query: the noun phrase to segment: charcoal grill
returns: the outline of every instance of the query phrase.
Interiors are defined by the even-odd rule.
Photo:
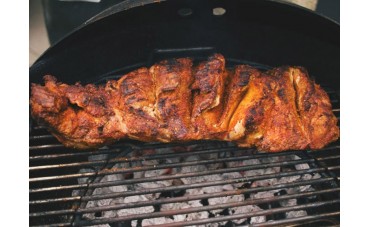
[[[215,223],[226,226],[250,226],[253,218],[263,216],[267,222],[253,224],[253,226],[339,226],[340,222],[340,141],[335,142],[318,151],[291,151],[279,153],[262,153],[252,149],[238,148],[233,143],[214,141],[198,141],[180,144],[144,143],[127,140],[99,149],[82,151],[65,148],[44,128],[31,121],[30,126],[29,169],[30,226],[85,226],[90,225],[113,226],[130,226],[133,220],[139,227],[145,220],[157,218],[172,218],[177,215],[207,212],[209,218],[188,220],[159,226],[209,225]],[[202,5],[194,1],[171,1],[152,4],[148,0],[138,4],[128,1],[99,15],[52,47],[30,68],[30,82],[40,83],[42,76],[49,73],[57,76],[67,83],[76,82],[76,78],[83,83],[103,83],[141,66],[148,66],[163,58],[189,56],[198,61],[213,53],[218,52],[224,55],[229,67],[239,64],[250,64],[262,70],[282,64],[303,65],[330,96],[335,115],[340,118],[339,87],[339,26],[333,22],[306,10],[274,1],[202,1]],[[252,176],[233,177],[222,180],[181,184],[137,190],[133,185],[171,180],[173,182],[186,178],[209,177],[216,174],[237,173],[262,170],[271,168],[280,168],[276,173],[265,172]],[[90,202],[153,194],[157,195],[156,199],[129,203],[111,204],[93,207],[89,206]],[[152,171],[180,169],[200,165],[217,167],[200,171],[174,172],[147,177],[134,178],[135,174]],[[104,212],[149,207],[153,207],[153,212],[132,214],[124,216],[104,217]],[[210,193],[186,194],[191,189],[237,184],[236,188]],[[185,203],[191,201],[200,201],[201,206],[172,210],[162,210],[164,204]],[[243,201],[227,201],[223,203],[209,204],[210,199],[243,194]],[[98,188],[123,186],[128,188],[124,191],[101,194],[95,193]],[[257,182],[286,178],[295,177],[300,180],[292,182],[279,181],[265,186],[252,186]],[[230,212],[231,208],[258,205],[259,210],[237,214]],[[254,198],[254,194],[275,191],[273,198]],[[111,181],[102,181],[104,177],[119,174],[124,178]],[[289,217],[289,211],[306,211],[305,216]],[[225,15],[212,15],[214,7],[226,9]],[[288,189],[301,187],[312,189],[307,191],[287,193]],[[233,164],[257,159],[259,164],[235,165]],[[288,206],[281,205],[288,200],[296,200],[295,204]],[[199,22],[208,31],[200,33]],[[142,162],[156,163],[152,165],[135,165]],[[215,209],[223,210],[216,215],[211,213]],[[300,164],[308,167],[303,169],[297,169]],[[168,162],[173,158],[177,158],[178,162]],[[243,219],[238,225],[233,221]],[[303,178],[308,175],[321,177]],[[196,155],[202,159],[193,160]],[[189,36],[189,32],[196,35]],[[174,29],[179,26],[183,29]]]

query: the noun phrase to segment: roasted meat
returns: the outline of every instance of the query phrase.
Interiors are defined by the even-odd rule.
[[[192,74],[192,60],[185,58],[181,59],[176,59],[163,61],[151,67],[149,71],[155,85],[150,89],[154,90],[154,96],[156,100],[154,106],[155,115],[160,123],[160,128],[161,132],[159,136],[162,141],[168,142],[178,140],[188,140],[192,138],[193,133],[191,125],[191,109],[189,108],[191,105],[191,91],[189,88],[193,81]]]
[[[30,104],[32,116],[41,124],[46,125],[59,141],[67,146],[81,149],[99,147],[121,139],[128,138],[143,141],[178,142],[196,140],[215,140],[232,141],[243,147],[254,147],[262,151],[274,152],[295,149],[319,149],[339,138],[339,131],[336,118],[333,114],[329,98],[322,88],[310,79],[306,70],[301,67],[280,67],[264,72],[247,65],[239,65],[231,69],[226,68],[224,56],[216,54],[205,61],[193,66],[193,62],[189,57],[162,61],[149,68],[141,68],[122,76],[118,81],[110,80],[104,85],[82,84],[69,85],[58,82],[53,76],[45,75],[45,85],[32,84]]]

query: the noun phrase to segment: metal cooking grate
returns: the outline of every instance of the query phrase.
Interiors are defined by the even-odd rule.
[[[212,141],[200,141],[183,144],[142,143],[133,141],[122,141],[113,145],[96,150],[80,151],[65,148],[43,127],[34,125],[30,127],[29,169],[30,226],[79,226],[92,225],[111,226],[130,226],[132,219],[139,225],[146,219],[165,217],[170,218],[175,215],[208,212],[209,216],[205,219],[196,219],[161,225],[168,226],[199,225],[213,223],[221,223],[225,226],[238,226],[233,220],[244,220],[241,225],[249,225],[254,217],[264,216],[267,222],[256,223],[252,226],[290,225],[295,226],[339,226],[340,185],[340,147],[338,141],[319,151],[293,151],[278,153],[258,153],[253,149],[241,149],[231,143]],[[176,184],[165,186],[139,190],[132,185],[170,180],[174,182],[185,178],[210,177],[216,174],[237,173],[261,170],[279,168],[278,172],[265,172],[252,176],[233,177],[222,180]],[[94,207],[88,205],[94,201],[101,201],[143,195],[158,195],[156,199],[130,203],[110,204]],[[171,170],[200,165],[216,167],[199,171],[177,172],[171,171],[153,176],[136,178],[133,175],[151,171]],[[152,206],[155,212],[131,214],[126,216],[102,217],[103,212],[131,209]],[[230,189],[211,193],[187,194],[187,190],[237,184],[241,186]],[[174,210],[161,210],[164,204],[188,202],[190,201],[201,201],[202,206],[190,207]],[[243,195],[245,199],[241,201],[227,201],[223,203],[209,204],[209,199],[236,195]],[[281,179],[285,177],[299,177],[299,181],[285,182],[278,181],[274,184],[252,187],[253,183],[275,179]],[[339,120],[339,97],[335,91],[324,87],[330,96],[335,113]],[[228,211],[232,208],[256,205],[262,209],[244,213],[233,214]],[[128,190],[101,194],[93,193],[98,189],[109,187],[116,187],[124,185]],[[254,198],[250,196],[269,191],[278,191],[272,198]],[[311,187],[312,190],[290,193],[286,193],[288,188]],[[306,211],[306,216],[288,217],[288,212],[302,210]],[[102,181],[103,177],[119,174],[124,178],[111,181]],[[234,165],[234,163],[247,162],[258,159],[258,164]],[[290,206],[284,206],[280,204],[293,199],[298,202]],[[217,215],[211,215],[211,210],[223,210]],[[320,176],[319,178],[304,178],[303,175]],[[143,162],[156,163],[152,165],[136,165]],[[296,169],[298,165],[305,165],[310,168]],[[169,162],[169,160],[177,157],[178,162]],[[95,216],[95,219],[87,219],[86,215]],[[196,156],[202,159],[196,160],[190,158]]]
[[[191,153],[185,152],[149,155],[143,158],[134,157],[130,158],[118,157],[105,162],[95,161],[74,162],[70,161],[59,162],[66,156],[72,157],[68,153],[36,155],[30,157],[30,217],[30,225],[36,225],[42,223],[53,226],[52,223],[59,226],[78,225],[86,225],[119,222],[140,219],[165,216],[209,210],[255,204],[264,204],[265,210],[246,214],[217,217],[185,223],[191,225],[264,215],[276,217],[281,213],[294,210],[308,209],[311,214],[302,218],[275,220],[267,224],[275,224],[303,222],[336,217],[332,222],[338,225],[336,221],[339,214],[339,164],[338,145],[333,145],[325,149],[325,157],[321,157],[322,154],[316,153],[297,151],[273,154],[253,154],[252,150],[241,149],[234,147],[228,147],[195,151]],[[90,220],[78,220],[79,215],[91,212],[96,213],[109,210],[147,206],[151,206],[165,203],[180,202],[241,194],[287,188],[307,185],[312,185],[316,191],[287,195],[280,195],[269,199],[251,200],[246,200],[240,203],[224,204],[164,212],[157,212],[124,217]],[[181,178],[186,177],[194,177],[219,173],[242,171],[273,167],[287,167],[304,163],[310,164],[310,169],[291,171],[285,171],[275,174],[269,174],[245,178],[230,179],[225,181],[219,181],[167,187],[141,191],[130,191],[100,195],[90,195],[89,190],[103,187]],[[171,174],[157,177],[108,182],[101,183],[95,180],[102,176],[114,173],[126,173],[139,172],[144,170],[151,170],[202,164],[210,164],[249,159],[260,159],[266,157],[290,156],[294,154],[302,159],[289,161],[266,163],[258,165],[234,167],[210,171],[178,174]],[[245,183],[249,185],[251,181],[316,173],[320,173],[322,177],[318,179],[295,182],[265,187],[247,188],[210,194],[174,197],[170,195],[180,190],[234,183]],[[112,170],[104,167],[113,163],[146,160],[161,160],[175,156],[203,155],[213,153],[219,153],[231,150],[237,156],[233,157],[170,164],[165,163],[155,166],[125,168]],[[153,193],[169,193],[168,198],[162,198],[154,201],[93,208],[85,208],[81,205],[89,201]],[[291,207],[273,208],[276,202],[299,197],[301,204]],[[78,173],[78,169],[87,166],[94,168],[98,171],[91,173]],[[96,154],[114,154],[121,149],[96,150]],[[72,196],[72,189],[84,190],[85,196]],[[79,185],[76,179],[82,177],[89,177],[89,183]],[[77,156],[82,159],[92,152],[80,152]],[[33,164],[41,161],[49,161],[49,165]],[[160,147],[165,145],[153,145],[146,148]],[[43,152],[41,146],[36,151]],[[313,200],[309,198],[313,196],[318,196]],[[58,146],[53,149],[58,152]],[[184,224],[179,222],[179,226]]]
[[[35,126],[32,131],[30,138],[30,225],[46,224],[52,226],[86,225],[121,222],[149,218],[169,216],[175,214],[181,214],[255,204],[265,208],[264,210],[243,214],[214,217],[203,220],[198,220],[176,223],[180,225],[198,225],[204,223],[218,222],[263,215],[268,216],[270,221],[263,225],[269,225],[293,223],[312,223],[312,221],[328,224],[339,225],[339,141],[318,152],[302,151],[295,151],[272,154],[258,154],[252,149],[240,149],[228,143],[218,142],[201,142],[182,144],[135,144],[131,142],[116,144],[110,147],[93,151],[73,151],[63,147],[41,127]],[[172,211],[160,211],[151,213],[111,218],[100,218],[93,220],[81,220],[82,214],[91,212],[96,214],[103,211],[144,206],[155,206],[166,203],[180,202],[241,194],[248,194],[277,189],[281,189],[307,185],[312,185],[315,191],[281,195],[266,199],[248,199],[242,202],[238,202],[205,206]],[[212,174],[253,170],[273,167],[288,167],[279,173],[231,179],[220,181],[165,187],[142,191],[129,191],[100,195],[91,195],[93,189],[104,187],[176,179],[212,175]],[[206,171],[164,175],[155,177],[136,179],[130,179],[130,174],[143,171],[182,167],[203,164],[224,163],[243,160],[290,156],[295,155],[301,159],[288,161],[266,163],[255,165],[232,167]],[[225,184],[240,183],[247,185],[252,181],[308,174],[319,173],[322,177],[318,179],[308,180],[265,187],[250,188],[246,187],[239,189],[214,193],[188,196],[173,196],[180,190]],[[152,201],[92,208],[85,208],[87,201],[145,194],[167,193],[167,197]],[[195,145],[208,148],[190,152],[171,152],[126,158],[129,153],[142,152],[149,149],[159,150],[163,148],[174,147],[187,147]],[[214,159],[203,158],[199,161],[190,161],[178,163],[166,163],[162,161],[174,157],[185,157],[197,155],[205,157],[210,154],[219,154],[230,151],[233,156]],[[148,166],[111,169],[114,164],[135,162],[144,160],[157,160],[160,164],[156,166]],[[108,182],[98,182],[103,176],[116,173],[127,174],[127,180]],[[282,213],[302,209],[307,210],[307,216],[288,219],[280,218]],[[291,207],[276,207],[277,202],[293,198],[298,199],[299,203]],[[297,170],[289,167],[306,162],[311,169]],[[72,196],[73,190],[81,190],[83,196]],[[88,160],[93,155],[103,155],[103,159]],[[92,168],[93,172],[80,173],[81,168]],[[89,179],[87,183],[79,183],[78,179],[84,177]],[[339,115],[339,110],[334,110]]]

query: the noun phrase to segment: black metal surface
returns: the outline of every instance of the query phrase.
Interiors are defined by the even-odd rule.
[[[103,0],[98,3],[78,1],[64,1],[46,0],[42,0],[43,5],[44,17],[50,43],[53,44],[59,41],[67,34],[75,29],[89,19],[104,10],[122,1],[123,0]]]
[[[330,84],[333,89],[339,91],[339,25],[308,10],[274,1],[246,0],[235,0],[231,1],[221,0],[179,0],[173,1],[158,2],[141,6],[139,1],[128,1],[129,6],[139,6],[104,17],[81,27],[46,51],[30,69],[30,82],[41,83],[43,75],[51,74],[63,79],[67,83],[74,83],[77,79],[83,83],[98,79],[110,72],[130,66],[149,65],[162,58],[185,56],[206,56],[213,52],[218,52],[222,54],[228,59],[242,59],[272,66],[289,65],[298,65],[305,66],[312,75],[316,75],[317,82],[321,84]],[[223,7],[227,12],[221,16],[212,15],[212,10],[217,7]],[[187,16],[178,15],[178,11],[184,8],[191,8],[193,13]],[[157,50],[175,50],[183,50],[168,52]],[[146,3],[151,1],[142,1]]]
[[[108,223],[112,226],[123,226],[129,224],[128,220],[135,220],[204,210],[221,209],[249,204],[258,204],[265,209],[246,214],[228,215],[190,221],[177,225],[194,225],[238,219],[264,215],[270,220],[262,225],[338,226],[339,222],[340,147],[338,141],[319,151],[294,151],[270,154],[257,153],[254,149],[240,149],[229,143],[210,141],[199,141],[183,144],[155,144],[124,141],[98,150],[78,151],[66,148],[62,145],[42,127],[30,123],[30,174],[30,225],[65,226],[90,225]],[[189,56],[198,61],[215,52],[225,55],[229,67],[238,64],[250,64],[261,69],[284,64],[305,66],[318,83],[322,84],[330,96],[335,114],[339,119],[339,26],[333,22],[305,10],[272,1],[202,1],[203,5],[181,0],[147,5],[116,13],[85,26],[52,47],[30,68],[30,82],[40,83],[44,74],[53,74],[65,83],[83,82],[103,83],[108,79],[115,78],[138,67],[152,64],[162,58]],[[83,220],[83,214],[94,213],[98,216],[104,211],[147,206],[158,206],[162,204],[242,194],[247,195],[258,192],[311,185],[315,191],[292,194],[282,194],[266,199],[247,199],[242,202],[211,205],[172,211],[156,211],[149,214],[90,220]],[[278,166],[284,171],[245,178],[162,187],[137,191],[129,191],[99,195],[92,194],[95,189],[106,187],[202,176],[220,173],[244,171]],[[147,178],[132,178],[132,174],[149,170],[176,168],[201,164],[208,165],[223,163],[223,168],[199,172],[179,173]],[[156,200],[91,208],[86,207],[87,202],[108,198],[156,193],[166,195]],[[261,180],[314,173],[320,174],[321,178],[253,188],[249,182]],[[187,189],[221,185],[244,182],[246,186],[235,190],[187,196],[178,193]],[[271,157],[283,157],[297,154],[300,160],[277,161],[255,165],[224,167],[232,161]],[[193,155],[203,156],[203,160],[168,163],[162,160],[173,157],[186,158]],[[284,215],[286,211],[306,209],[308,216],[286,219]],[[110,182],[101,182],[102,177],[118,173],[124,175],[126,179]],[[195,145],[201,147],[191,152],[179,151],[158,152],[163,148],[183,149]],[[291,207],[280,207],[275,204],[295,197],[299,203]],[[143,160],[158,160],[158,165],[139,167],[132,165]],[[225,15],[215,17],[212,13],[213,7],[222,7],[226,9]],[[192,8],[192,14],[184,17],[177,13],[182,8]],[[311,169],[295,170],[290,167],[306,162]],[[226,152],[233,155],[228,157],[206,158],[212,154],[221,154]],[[129,167],[111,168],[117,163],[127,163]],[[148,150],[155,150],[152,154],[131,156]],[[84,183],[78,182],[83,177],[89,180]],[[88,168],[91,172],[80,172]],[[78,189],[80,194],[73,194]],[[234,225],[229,221],[228,226]]]
[[[98,3],[83,2],[73,1],[74,2],[65,1],[43,0],[43,6],[48,35],[51,45],[62,39],[66,35],[72,31],[77,28],[92,17],[106,9],[119,3],[123,0],[105,0]],[[340,2],[336,0],[319,0],[315,12],[316,12],[328,17],[338,22],[340,18]],[[187,10],[183,11],[186,14]]]

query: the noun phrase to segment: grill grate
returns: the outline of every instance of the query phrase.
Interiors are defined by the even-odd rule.
[[[213,222],[217,222],[263,215],[273,215],[289,211],[305,209],[314,211],[311,215],[292,219],[274,220],[268,223],[269,225],[302,222],[309,222],[313,220],[333,218],[336,225],[339,214],[339,176],[337,172],[339,168],[339,146],[334,144],[325,148],[326,152],[318,152],[296,151],[271,154],[255,154],[253,149],[242,149],[234,147],[224,147],[216,149],[208,149],[191,152],[184,152],[157,154],[149,155],[144,157],[114,157],[105,161],[66,162],[65,157],[71,158],[75,156],[60,154],[50,154],[30,156],[30,213],[31,226],[43,223],[66,226],[71,225],[89,225],[120,222],[147,218],[164,217],[176,214],[182,214],[249,205],[270,204],[285,200],[301,198],[301,201],[314,196],[321,199],[290,207],[271,208],[246,214],[231,215],[210,218],[206,220],[189,221],[185,224],[196,225]],[[255,193],[266,191],[296,187],[312,185],[316,191],[277,196],[270,198],[256,199],[239,202],[213,205],[169,211],[164,211],[111,218],[90,220],[79,220],[82,214],[147,206],[155,206],[160,204],[191,201],[235,195]],[[237,183],[246,183],[254,181],[318,173],[323,177],[317,179],[253,188],[245,188],[208,194],[162,198],[157,200],[89,208],[81,206],[89,201],[156,193],[172,193],[181,190]],[[310,169],[283,172],[248,177],[236,178],[220,181],[205,182],[157,188],[140,191],[129,191],[97,195],[89,195],[93,189],[122,185],[128,185],[189,177],[196,177],[222,173],[244,171],[296,165],[305,163],[309,165]],[[296,155],[302,159],[296,160],[226,168],[206,171],[164,175],[153,177],[127,179],[109,182],[100,182],[96,180],[107,175],[120,173],[124,174],[145,171],[205,164],[223,163],[239,160],[244,160],[291,156]],[[211,160],[192,161],[177,163],[167,163],[149,167],[109,168],[109,165],[120,163],[129,163],[146,160],[163,160],[170,157],[212,154],[225,152],[231,151],[238,156]],[[94,155],[120,155],[119,149],[96,150]],[[38,160],[60,161],[60,165],[55,164],[43,165],[32,165]],[[96,171],[89,173],[79,173],[79,167],[92,166]],[[142,147],[129,148],[132,153],[153,147],[146,145]],[[75,155],[80,158],[90,156],[92,151],[79,152]],[[83,184],[78,184],[77,178],[88,177],[90,182]],[[81,196],[72,196],[75,189],[83,190],[85,195]],[[317,212],[318,208],[330,206],[328,210],[324,212]],[[203,142],[203,145],[212,146],[215,142]],[[156,150],[167,145],[155,144]],[[180,222],[175,224],[181,226],[186,223]],[[58,174],[51,170],[59,170]],[[68,179],[61,183],[60,179]],[[124,148],[122,153],[128,153]],[[43,152],[48,153],[49,149]]]
[[[265,223],[254,223],[253,226],[273,226],[280,225],[301,226],[339,226],[340,186],[340,146],[338,141],[319,151],[294,151],[264,154],[251,149],[238,148],[233,143],[214,141],[198,141],[181,144],[144,143],[126,140],[97,150],[77,151],[66,148],[62,145],[41,126],[31,125],[30,130],[29,166],[30,226],[84,226],[89,225],[112,226],[129,226],[135,222],[139,226],[143,224],[145,219],[170,218],[179,215],[189,215],[195,213],[208,212],[207,218],[188,220],[182,220],[169,224],[158,222],[159,226],[175,226],[194,225],[217,226],[210,223],[226,226],[239,226],[234,220],[245,220],[238,223],[243,226],[250,224],[252,219],[258,217],[265,217]],[[124,203],[115,203],[92,207],[91,203],[140,196],[152,196],[156,199]],[[102,213],[130,209],[137,209],[141,207],[152,207],[151,212],[108,217],[103,217]],[[338,94],[328,87],[323,86],[330,96],[334,112],[339,120],[340,115]],[[226,179],[184,183],[184,179],[210,178],[215,175],[228,174],[237,174]],[[165,210],[160,208],[170,204],[190,203],[200,201],[201,206]],[[203,193],[187,193],[191,190],[222,187],[229,185],[239,185],[226,190]],[[240,201],[227,200],[221,203],[209,204],[213,198],[235,198],[241,195],[245,198]],[[248,206],[261,208],[250,212],[230,213],[231,210]],[[125,191],[114,191],[110,193],[93,193],[99,190],[117,187],[126,187]],[[288,212],[306,211],[306,216],[289,217]],[[138,189],[137,185],[147,184],[156,183],[158,187]],[[265,192],[276,192],[273,197],[252,197]],[[286,192],[296,188],[311,188],[308,190]],[[297,181],[280,181],[290,177],[297,178]],[[280,205],[293,200],[297,202],[288,206]],[[160,185],[159,182],[171,181],[172,185]],[[162,174],[144,176],[148,172],[157,172]],[[271,182],[266,185],[253,185],[257,182]],[[191,169],[197,166],[203,166],[207,169]],[[276,172],[263,171],[263,170],[280,169]],[[244,175],[253,171],[260,174]],[[181,170],[186,168],[190,170],[183,172],[173,170]],[[115,180],[110,181],[102,180],[109,177]],[[95,216],[94,220],[85,217]],[[119,174],[122,178],[114,179]],[[223,212],[214,213],[215,209]],[[303,176],[313,176],[308,178]]]
[[[133,144],[129,142],[115,145],[114,147],[93,151],[69,152],[68,149],[50,144],[44,146],[32,145],[33,140],[54,139],[47,136],[34,136],[30,143],[30,225],[48,224],[52,226],[93,225],[123,222],[190,213],[250,205],[261,205],[264,209],[243,214],[228,215],[175,223],[170,226],[197,225],[209,223],[223,222],[238,219],[245,219],[262,215],[271,217],[270,221],[262,225],[272,225],[320,222],[327,224],[339,225],[339,142],[331,145],[321,152],[295,151],[272,154],[260,154],[251,149],[243,149],[235,147],[231,144],[218,142],[201,142],[180,145],[174,144]],[[157,206],[162,204],[177,203],[227,196],[256,193],[273,190],[307,186],[311,185],[316,191],[280,195],[269,198],[253,199],[247,199],[243,201],[189,208],[179,210],[163,211],[110,218],[98,218],[94,220],[85,220],[81,218],[85,213],[100,213],[105,211],[134,208],[146,206]],[[129,191],[93,195],[92,191],[99,188],[178,179],[244,171],[248,171],[285,166],[289,170],[275,173],[246,177],[233,178],[221,181],[204,182],[147,189],[140,191]],[[229,167],[199,172],[180,173],[140,178],[129,178],[133,173],[172,168],[180,168],[188,166],[221,164],[244,160],[285,157],[294,155],[301,158],[296,160],[271,162],[252,165]],[[204,194],[181,196],[173,196],[177,191],[229,184],[247,184],[256,181],[315,173],[320,174],[321,178],[253,188],[249,187],[226,191]],[[148,194],[154,193],[169,193],[168,197],[160,198],[155,200],[87,208],[86,204],[90,201]],[[126,156],[130,153],[141,153],[151,149],[158,151],[169,146],[173,148],[194,146],[209,147],[193,151],[155,153],[144,156]],[[219,155],[226,152],[232,153],[233,157],[220,157],[216,159],[210,159],[204,158],[198,161],[189,161],[178,163],[165,163],[161,160],[178,157]],[[120,168],[112,167],[116,164],[134,163],[151,160],[157,161],[162,164],[151,166]],[[283,213],[302,209],[309,211],[307,216],[287,219],[273,219]],[[128,175],[127,179],[105,182],[99,182],[102,177],[118,173]],[[298,199],[299,203],[293,206],[285,207],[275,207],[271,205],[291,199]],[[292,171],[291,165],[308,164],[311,168]],[[100,160],[88,160],[92,155],[105,157]],[[92,168],[91,172],[82,173],[80,168]],[[79,179],[84,177],[90,179],[85,183],[79,183]],[[73,196],[73,190],[79,190],[83,195]],[[38,132],[45,129],[40,128],[33,131]]]

